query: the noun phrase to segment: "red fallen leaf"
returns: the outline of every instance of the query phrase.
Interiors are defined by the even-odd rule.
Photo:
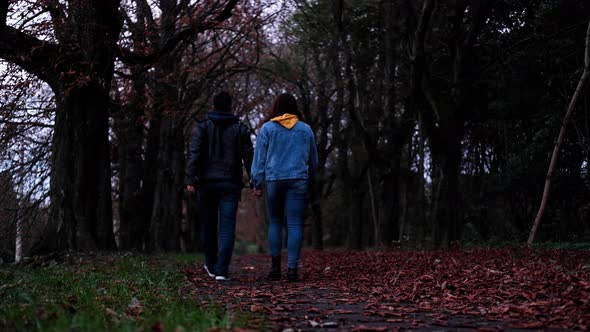
[[[312,313],[321,313],[321,310],[317,308],[313,307],[307,310],[309,311],[307,312]]]
[[[285,306],[279,306],[275,308],[275,311],[282,312],[288,312],[293,311],[293,309],[289,307]]]
[[[142,314],[143,310],[142,304],[141,303],[137,298],[133,298],[126,311],[127,314],[131,316],[138,316]]]
[[[165,327],[163,323],[161,322],[156,322],[151,328],[152,332],[163,332],[165,331]]]
[[[251,305],[250,308],[250,312],[261,312],[265,311],[265,308],[263,306],[257,305]]]

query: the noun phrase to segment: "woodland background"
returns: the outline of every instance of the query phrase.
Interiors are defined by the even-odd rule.
[[[321,168],[310,194],[305,237],[308,246],[362,248],[399,245],[427,248],[469,244],[502,244],[526,241],[540,202],[551,153],[568,104],[584,67],[584,51],[590,4],[582,0],[281,0],[0,0],[0,251],[3,261],[15,260],[15,243],[20,242],[20,257],[63,250],[180,251],[196,251],[199,247],[198,213],[194,198],[183,191],[187,144],[195,123],[210,109],[210,97],[222,89],[234,95],[235,112],[251,127],[253,140],[275,96],[286,91],[296,94],[304,119],[316,132]],[[584,87],[570,122],[556,170],[548,206],[536,241],[583,242],[590,241],[590,128],[588,87]],[[239,215],[239,244],[264,250],[264,204],[244,193]]]

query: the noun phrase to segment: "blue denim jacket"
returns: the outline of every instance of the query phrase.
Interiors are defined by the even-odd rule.
[[[313,179],[318,165],[318,158],[317,149],[313,132],[310,126],[300,121],[299,120],[291,130],[276,122],[269,122],[263,125],[256,139],[256,143],[251,172],[253,185],[257,188],[262,188],[264,181],[271,181],[293,179]]]

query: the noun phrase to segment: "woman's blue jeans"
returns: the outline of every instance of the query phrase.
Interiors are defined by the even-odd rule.
[[[236,217],[240,195],[240,187],[236,185],[223,183],[205,184],[199,192],[200,197],[199,212],[202,222],[201,232],[205,255],[205,263],[209,270],[219,275],[227,275],[234,247],[235,233]],[[218,222],[219,224],[219,235],[218,232]]]
[[[306,195],[308,188],[308,180],[302,179],[286,180],[268,181],[266,184],[266,196],[270,218],[268,234],[270,250],[272,256],[280,256],[282,247],[282,229],[283,221],[286,220],[287,230],[288,268],[297,268],[299,259],[303,236],[303,219],[306,206]]]

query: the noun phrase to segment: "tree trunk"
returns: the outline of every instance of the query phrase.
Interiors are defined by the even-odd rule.
[[[458,182],[459,168],[461,160],[461,145],[459,140],[454,140],[449,136],[444,154],[433,154],[433,163],[437,165],[439,173],[437,193],[434,198],[434,202],[435,206],[433,216],[433,239],[435,247],[447,247],[458,240],[458,227],[459,221],[457,220]]]
[[[147,135],[143,171],[143,184],[141,192],[141,200],[142,208],[139,212],[144,223],[146,223],[144,231],[144,236],[143,240],[144,244],[144,250],[153,250],[155,245],[151,242],[152,238],[149,233],[153,210],[154,202],[154,194],[156,186],[157,178],[155,175],[158,171],[158,157],[160,145],[161,116],[155,115],[149,122],[149,126]]]
[[[426,239],[428,228],[427,216],[428,206],[425,193],[425,188],[426,182],[424,178],[425,176],[425,135],[422,126],[420,126],[418,136],[419,143],[418,148],[419,161],[417,173],[417,184],[418,182],[417,194],[418,225],[416,235],[418,241],[423,241]]]
[[[184,150],[185,145],[183,131],[183,123],[180,118],[169,117],[165,117],[162,121],[160,133],[160,142],[157,163],[158,167],[154,191],[154,196],[150,227],[150,238],[151,250],[158,252],[161,251],[174,251],[179,249],[180,232],[182,204],[182,199],[184,179],[184,167],[185,163]]]
[[[369,166],[367,172],[367,178],[369,198],[371,213],[370,212],[373,228],[373,241],[374,245],[377,245],[380,237],[380,233],[379,220],[377,216],[376,198],[376,194],[373,183],[373,175],[372,168],[373,167]]]
[[[144,140],[144,126],[140,119],[143,106],[136,97],[125,110],[123,114],[116,117],[115,127],[117,130],[119,162],[119,219],[120,224],[119,235],[119,249],[124,250],[132,250],[139,251],[143,250],[145,233],[148,225],[144,216],[141,211],[146,207],[142,199],[142,184],[144,180],[144,174],[143,169],[144,165],[142,156]],[[136,92],[142,95],[143,87],[137,87]]]
[[[111,250],[116,249],[113,231],[112,217],[110,163],[108,135],[108,123],[109,89],[97,82],[89,82],[85,86],[72,88],[59,99],[55,123],[52,147],[51,182],[51,196],[52,205],[50,217],[58,228],[57,248],[75,250]]]
[[[363,228],[364,219],[362,214],[363,200],[363,196],[359,188],[354,186],[348,187],[346,195],[348,198],[348,209],[347,209],[349,217],[347,242],[347,246],[349,249],[360,250],[363,248],[364,232],[364,226]]]
[[[400,174],[401,152],[402,148],[400,142],[391,142],[391,155],[390,170],[384,178],[383,188],[381,201],[383,202],[380,211],[379,222],[381,229],[381,235],[378,241],[387,246],[391,246],[398,237],[399,225],[398,221],[399,211],[399,188]]]
[[[317,173],[317,178],[310,195],[313,218],[312,229],[312,245],[314,249],[323,249],[323,239],[324,235],[323,228],[322,203],[324,190],[326,185],[326,171],[325,166],[330,153],[328,145],[329,141],[328,133],[331,121],[328,117],[328,111],[330,98],[327,94],[325,81],[327,81],[328,71],[327,63],[320,59],[320,55],[317,49],[311,49],[314,66],[318,74],[317,96],[315,124],[314,129],[315,129],[319,163]],[[336,53],[336,49],[333,45],[328,51],[332,55]]]
[[[398,188],[399,192],[398,196],[399,216],[399,231],[396,239],[400,244],[403,240],[404,235],[408,232],[407,228],[408,194],[408,183],[411,179],[410,174],[411,176],[410,168],[411,144],[406,145],[408,149],[407,154],[402,155],[402,161],[400,165],[400,175]]]
[[[545,211],[554,174],[561,147],[565,137],[566,128],[572,115],[578,100],[590,75],[590,22],[589,20],[586,36],[585,45],[585,55],[584,60],[585,64],[583,72],[573,96],[570,101],[566,114],[563,119],[558,138],[553,151],[545,182],[542,199],[526,244],[530,245],[533,243],[539,226]]]

